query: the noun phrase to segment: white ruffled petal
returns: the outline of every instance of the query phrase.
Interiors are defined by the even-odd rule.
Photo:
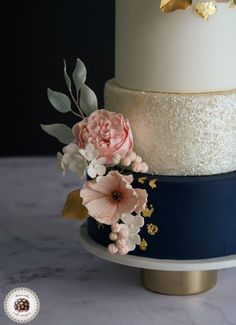
[[[96,160],[96,164],[100,165],[104,165],[106,161],[106,158],[102,157],[97,159]]]
[[[77,173],[80,178],[84,178],[86,173],[86,168],[82,168],[80,169],[79,169]]]
[[[134,220],[134,224],[136,228],[140,228],[144,226],[144,219],[141,215],[137,215]]]
[[[71,160],[68,165],[69,170],[75,173],[78,173],[79,168],[78,164],[75,160]]]
[[[128,249],[128,251],[132,251],[135,250],[136,246],[136,244],[132,241],[129,239],[127,240],[126,241],[126,245]]]
[[[134,219],[134,215],[130,214],[123,214],[121,218],[122,221],[127,225],[128,225],[132,224]]]
[[[63,157],[62,156],[62,160],[64,164],[69,165],[69,163],[70,163],[72,158],[70,154],[69,153],[65,153]]]
[[[127,246],[129,251],[131,251],[135,250],[137,244],[138,245],[139,245],[141,241],[141,239],[139,235],[135,234],[135,235],[129,237],[127,241],[126,240],[126,244]]]
[[[96,171],[91,165],[90,167],[88,167],[87,171],[88,175],[92,178],[95,178],[97,176]]]
[[[63,155],[59,152],[57,154],[58,167],[60,170],[64,170],[63,165],[64,165],[62,159],[63,159]]]
[[[137,234],[135,234],[129,237],[129,238],[135,245],[139,245],[141,243],[141,239],[139,235]]]
[[[79,151],[82,156],[86,159],[87,159],[86,156],[86,151],[84,149],[80,149]]]
[[[89,177],[94,178],[97,176],[96,169],[95,171],[93,160],[89,165],[87,171],[87,172],[89,176]]]
[[[79,153],[79,149],[77,145],[74,143],[70,143],[70,144],[63,148],[63,153],[67,153],[72,154]]]
[[[80,149],[80,153],[84,158],[90,162],[97,158],[99,154],[98,150],[96,149],[95,148],[93,144],[89,144],[87,145],[86,145],[85,149]]]
[[[96,165],[95,167],[96,173],[98,176],[102,176],[105,175],[106,171],[106,167],[102,165]]]

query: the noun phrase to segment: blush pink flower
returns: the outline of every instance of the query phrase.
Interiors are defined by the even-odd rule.
[[[93,113],[82,121],[74,125],[72,130],[76,142],[80,149],[84,149],[86,145],[90,143],[94,145],[98,149],[99,153],[99,157],[106,157],[106,165],[113,164],[113,157],[119,154],[121,158],[124,158],[127,153],[132,151],[133,147],[133,137],[131,129],[128,120],[124,119],[122,115],[114,112],[110,112],[103,109],[104,110],[98,110]]]
[[[81,191],[81,196],[83,200],[83,205],[87,208],[90,215],[92,217],[99,222],[104,224],[111,225],[118,221],[124,213],[131,213],[135,211],[137,214],[145,209],[147,200],[147,194],[146,190],[138,189],[134,189],[131,184],[133,180],[133,175],[126,176],[122,175],[117,171],[111,171],[105,176],[99,176],[94,180],[86,182]]]

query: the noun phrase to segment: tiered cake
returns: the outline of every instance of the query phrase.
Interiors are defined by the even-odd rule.
[[[194,15],[191,9],[167,14],[158,10],[158,0],[116,0],[116,72],[115,79],[107,82],[105,89],[105,109],[121,113],[130,120],[135,140],[135,150],[149,163],[150,174],[134,174],[136,183],[147,190],[149,195],[148,206],[144,213],[145,225],[141,231],[141,244],[129,254],[155,258],[170,259],[195,259],[216,257],[236,254],[236,91],[236,44],[235,40],[236,22],[236,8],[231,8],[225,3],[217,3],[217,13],[206,21]],[[90,219],[88,225],[89,234],[98,242],[108,246],[110,227],[98,227],[94,220]]]

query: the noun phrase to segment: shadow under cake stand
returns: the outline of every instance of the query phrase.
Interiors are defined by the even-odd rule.
[[[205,292],[213,288],[217,282],[217,270],[236,267],[236,255],[232,255],[223,257],[197,260],[168,260],[156,259],[127,255],[123,256],[117,255],[112,255],[108,253],[105,247],[97,243],[88,235],[87,225],[85,222],[80,228],[80,239],[84,248],[96,256],[106,260],[112,262],[141,269],[141,277],[144,287],[154,292],[170,295],[190,295]]]

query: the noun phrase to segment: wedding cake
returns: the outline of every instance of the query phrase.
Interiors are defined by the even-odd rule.
[[[161,1],[153,0],[116,0],[116,39],[115,78],[107,82],[105,88],[105,109],[121,114],[130,121],[134,137],[135,149],[149,165],[149,173],[134,173],[134,184],[148,191],[148,204],[143,213],[145,223],[140,232],[141,242],[130,254],[140,256],[164,259],[198,259],[224,256],[236,254],[236,93],[236,14],[235,1]],[[110,226],[99,226],[94,219],[88,218],[88,234],[97,242],[105,246],[109,245]],[[183,2],[188,8],[182,10],[177,6]]]

